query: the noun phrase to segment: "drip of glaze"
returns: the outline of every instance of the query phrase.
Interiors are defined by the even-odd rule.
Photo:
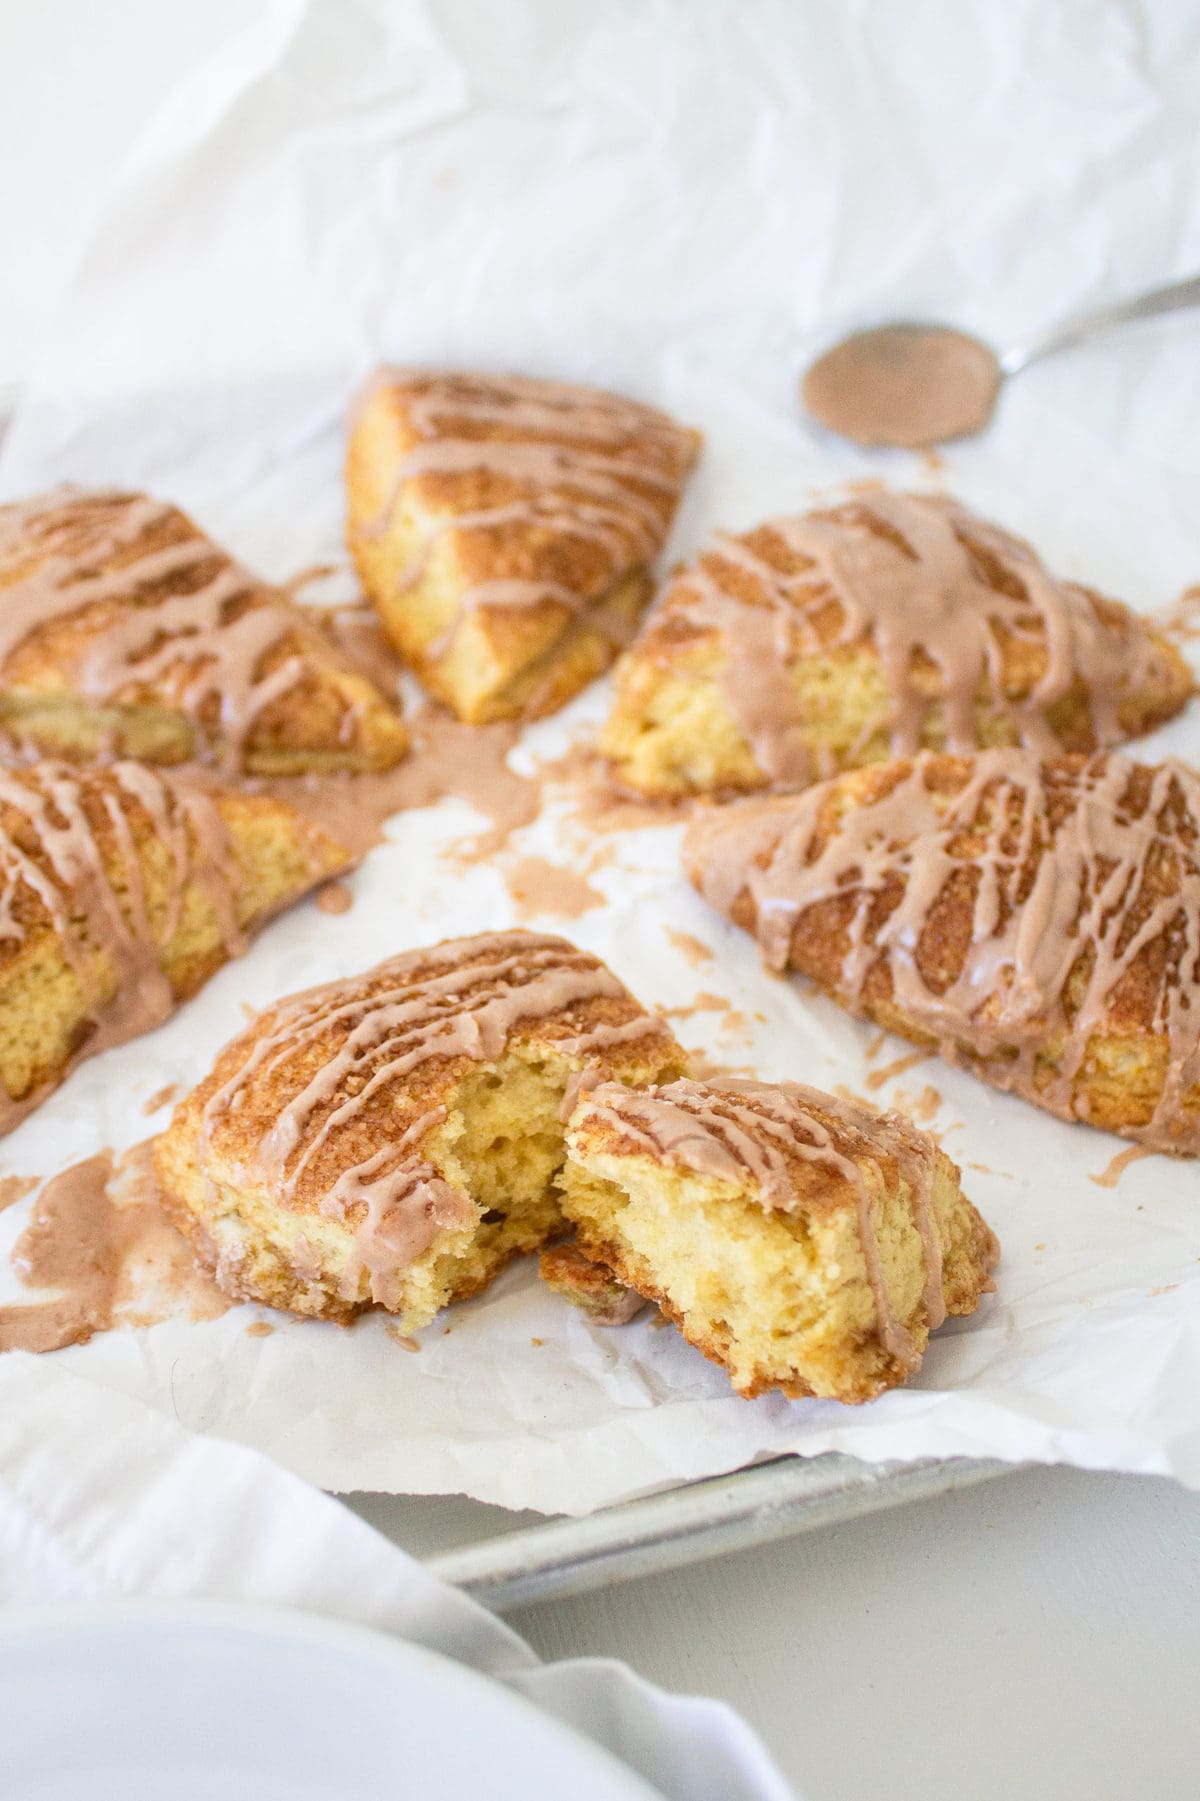
[[[39,1178],[13,1175],[0,1177],[0,1211],[19,1202],[38,1185]]]
[[[788,966],[796,927],[810,907],[852,893],[855,902],[835,987],[851,1010],[863,1010],[867,978],[881,962],[890,970],[894,1008],[953,1062],[966,1053],[986,1079],[1067,1119],[1086,1117],[1084,1097],[1075,1091],[1094,1034],[1103,1031],[1113,997],[1129,979],[1152,984],[1144,1029],[1166,1039],[1168,1065],[1151,1121],[1126,1133],[1155,1149],[1200,1155],[1200,799],[1200,775],[1174,760],[1150,767],[1115,755],[1042,763],[1018,751],[986,751],[964,762],[951,792],[932,777],[947,761],[924,757],[900,766],[871,799],[843,811],[830,831],[822,823],[826,789],[713,814],[697,831],[690,854],[704,896],[726,913],[748,892],[765,958],[778,971]],[[961,958],[934,988],[922,974],[919,951],[926,928],[949,889],[971,893],[969,930]],[[884,918],[875,904],[886,888],[892,901]],[[1060,1046],[1051,1062],[1043,1053],[1048,1041]]]
[[[27,1288],[52,1291],[49,1297],[0,1307],[0,1351],[48,1352],[83,1342],[122,1323],[149,1325],[185,1309],[194,1320],[214,1318],[226,1310],[230,1302],[195,1268],[188,1245],[162,1212],[148,1140],[116,1158],[107,1150],[68,1168],[44,1184],[12,1255],[14,1265]]]
[[[353,906],[353,893],[345,884],[336,881],[327,884],[319,890],[316,896],[316,905],[319,911],[329,916],[339,916],[348,912]]]
[[[603,1121],[647,1155],[710,1179],[752,1185],[763,1208],[793,1213],[799,1205],[792,1168],[795,1161],[820,1165],[848,1186],[855,1198],[860,1239],[875,1308],[880,1341],[887,1354],[909,1370],[921,1361],[911,1332],[898,1317],[887,1290],[869,1192],[860,1166],[837,1145],[853,1134],[894,1156],[908,1185],[924,1263],[923,1305],[929,1331],[945,1321],[941,1242],[931,1203],[935,1151],[932,1144],[898,1115],[881,1115],[795,1083],[770,1084],[727,1078],[702,1083],[686,1079],[638,1091],[609,1082],[590,1090],[576,1124]],[[840,1131],[827,1122],[831,1115]]]
[[[470,1200],[414,1151],[446,1118],[446,1110],[440,1106],[423,1115],[396,1140],[342,1174],[320,1203],[323,1214],[340,1219],[361,1204],[362,1209],[338,1290],[346,1300],[356,1300],[362,1272],[368,1273],[371,1300],[394,1311],[402,1301],[404,1272],[426,1252],[442,1231],[470,1228],[476,1215]]]
[[[949,749],[965,753],[978,747],[978,701],[1009,715],[1020,743],[1047,755],[1059,746],[1046,714],[1079,683],[1088,697],[1093,741],[1098,748],[1123,738],[1119,717],[1120,698],[1145,679],[1153,653],[1151,640],[1106,626],[1084,589],[1052,577],[1028,546],[948,498],[879,491],[834,512],[774,520],[761,529],[804,565],[792,574],[776,568],[756,535],[715,537],[707,553],[678,575],[660,615],[718,635],[724,648],[724,697],[764,776],[776,787],[797,787],[835,772],[835,758],[811,747],[789,669],[798,657],[832,654],[869,641],[879,658],[891,698],[890,738],[894,756],[916,752],[935,706],[940,710]],[[1005,645],[1026,645],[1045,662],[1040,675],[1022,699],[1005,694]],[[936,696],[926,692],[917,679],[924,665],[937,672]],[[836,607],[839,621],[830,635],[830,605]]]
[[[542,783],[510,768],[506,756],[519,737],[519,728],[510,722],[466,726],[433,705],[425,705],[411,720],[414,748],[401,762],[385,772],[278,778],[270,781],[256,778],[249,784],[255,792],[269,793],[288,803],[358,857],[382,840],[384,823],[398,812],[430,805],[449,795],[465,801],[488,819],[491,827],[458,854],[465,860],[489,860],[509,839],[514,831],[536,819],[542,806]]]
[[[579,872],[539,856],[529,855],[516,859],[502,873],[518,918],[522,920],[548,915],[563,919],[576,918],[593,909],[604,905],[606,897]]]
[[[553,602],[575,617],[586,610],[590,624],[621,635],[627,622],[607,619],[603,603],[627,573],[652,561],[662,547],[683,478],[696,458],[696,437],[653,409],[601,391],[510,376],[477,377],[388,369],[377,371],[357,403],[357,413],[381,390],[392,390],[402,399],[408,428],[419,439],[401,458],[385,501],[374,519],[352,528],[365,541],[385,535],[407,484],[427,475],[486,475],[523,489],[521,497],[448,513],[431,523],[397,585],[401,593],[420,583],[441,541],[450,533],[494,533],[517,524],[542,537],[568,538],[592,544],[602,552],[608,570],[598,599],[548,579],[500,578],[475,582],[461,597],[454,622],[428,650],[434,661],[444,655],[464,614],[480,609],[527,609]]]
[[[1153,1154],[1149,1146],[1139,1145],[1131,1145],[1114,1156],[1102,1172],[1090,1175],[1089,1180],[1097,1186],[1104,1188],[1116,1188],[1125,1170],[1133,1163]]]

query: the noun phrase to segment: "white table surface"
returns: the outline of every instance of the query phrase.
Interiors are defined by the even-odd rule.
[[[725,1696],[754,1722],[809,1801],[954,1797],[956,1801],[1193,1800],[1200,1791],[1200,1498],[1164,1481],[1047,1470],[1020,1472],[986,1486],[707,1564],[528,1609],[512,1618],[543,1655],[615,1654],[665,1686]],[[177,75],[261,3],[252,0],[0,0],[0,206],[5,278],[0,285],[0,387],[20,380],[36,350],[118,159],[150,110]],[[509,1517],[467,1502],[358,1497],[357,1509],[410,1550],[442,1549],[511,1524]]]
[[[690,1568],[524,1609],[508,1617],[543,1656],[618,1655],[664,1686],[724,1696],[756,1725],[808,1801],[935,1801],[1182,1801],[1200,1794],[1200,1498],[1165,1480],[1085,1474],[1074,1470],[1021,1470],[982,1486]],[[356,1497],[356,1510],[411,1549],[437,1548],[507,1524],[511,1517],[461,1500],[433,1501]]]

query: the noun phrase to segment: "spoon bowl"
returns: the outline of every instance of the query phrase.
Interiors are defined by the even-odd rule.
[[[897,322],[855,332],[822,354],[809,368],[801,381],[801,401],[806,412],[826,429],[863,445],[920,449],[981,432],[990,420],[1002,383],[1039,359],[1133,320],[1200,305],[1200,275],[1063,323],[997,354],[984,341],[955,328],[935,323]]]
[[[802,403],[810,416],[829,430],[867,446],[920,448],[976,433],[984,427],[992,414],[1003,377],[997,357],[983,341],[950,327],[914,322],[888,325],[854,333],[828,350],[809,368],[801,384]]]

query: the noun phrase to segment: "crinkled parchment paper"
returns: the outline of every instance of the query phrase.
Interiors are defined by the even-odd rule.
[[[956,6],[609,0],[608,5],[294,0],[193,75],[165,106],[122,176],[3,455],[5,495],[63,480],[141,483],[186,505],[248,561],[279,577],[339,553],[341,421],[350,388],[377,358],[514,369],[608,384],[665,406],[706,432],[707,449],[670,548],[683,556],[715,525],[740,528],[850,479],[937,481],[1036,542],[1053,565],[1149,609],[1200,577],[1200,326],[1185,314],[1029,371],[1008,393],[986,438],[948,451],[942,467],[839,448],[799,422],[793,403],[795,373],[836,331],[883,316],[946,316],[1000,343],[1064,313],[1200,267],[1196,132],[1200,17],[1176,5],[975,0]],[[872,1459],[967,1453],[1162,1472],[1200,1483],[1200,1168],[1155,1157],[1134,1163],[1112,1189],[1095,1185],[1119,1143],[1057,1123],[932,1061],[896,1079],[878,1098],[937,1087],[937,1127],[1005,1247],[997,1292],[974,1318],[940,1333],[916,1382],[864,1408],[767,1398],[747,1404],[669,1329],[593,1330],[519,1268],[424,1332],[419,1356],[404,1353],[374,1316],[349,1330],[276,1318],[271,1336],[246,1336],[259,1310],[109,1334],[58,1356],[78,1377],[144,1397],[195,1427],[252,1443],[326,1487],[463,1492],[516,1507],[574,1511],[775,1452],[843,1449]],[[192,1083],[252,1006],[448,933],[505,925],[515,913],[498,867],[457,868],[438,853],[476,822],[460,802],[393,820],[388,841],[353,878],[354,910],[333,918],[303,904],[158,1033],[91,1062],[0,1148],[3,1171],[32,1174],[146,1135],[141,1103],[167,1082]],[[697,1013],[680,1030],[717,1056],[770,1074],[862,1089],[870,1030],[762,971],[751,943],[707,914],[677,871],[677,828],[653,828],[616,839],[617,860],[591,877],[608,901],[564,929],[608,959],[645,1001],[682,1006],[701,988],[728,998],[746,1018]],[[529,735],[516,756],[552,755],[606,709],[603,684]],[[583,866],[586,834],[543,817],[517,848]],[[1200,757],[1196,710],[1152,745]],[[716,961],[696,968],[667,937],[668,926],[708,941]],[[26,1208],[0,1215],[6,1251]]]

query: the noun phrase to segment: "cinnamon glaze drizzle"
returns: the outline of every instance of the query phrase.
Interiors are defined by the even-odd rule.
[[[763,774],[777,787],[800,786],[835,772],[836,761],[827,746],[818,753],[806,739],[800,701],[787,670],[798,658],[835,653],[867,640],[875,647],[891,698],[890,738],[893,755],[913,754],[934,714],[940,715],[948,748],[963,753],[979,747],[978,705],[1009,716],[1019,743],[1045,754],[1061,748],[1046,714],[1079,683],[1085,691],[1096,749],[1124,738],[1118,715],[1121,698],[1146,677],[1153,641],[1104,623],[1085,589],[1051,576],[1031,548],[949,498],[879,491],[831,512],[777,519],[742,537],[718,533],[705,554],[678,574],[658,617],[719,635],[725,652],[724,696]],[[1041,672],[1023,694],[1009,694],[1006,647],[1029,646],[1042,660]],[[780,568],[769,552],[771,538],[778,547],[791,570]],[[922,667],[936,672],[936,693],[920,680]],[[868,741],[880,723],[873,715],[864,730]]]
[[[338,654],[292,602],[236,564],[171,505],[117,490],[82,492],[66,487],[0,509],[0,671],[39,629],[79,617],[80,643],[57,655],[72,690],[92,705],[132,705],[154,690],[188,718],[194,729],[193,756],[236,771],[250,735],[265,710],[304,680],[314,651],[326,664],[339,662]],[[352,741],[357,724],[349,700],[342,738]],[[94,609],[105,616],[93,633],[86,615]],[[103,612],[115,603],[122,609],[116,616]]]
[[[449,533],[493,534],[517,524],[545,537],[564,537],[590,544],[601,552],[607,569],[596,596],[545,578],[503,578],[475,581],[460,598],[457,617],[481,607],[531,608],[552,600],[576,615],[587,609],[590,619],[604,630],[603,599],[634,566],[649,564],[662,548],[683,480],[698,452],[698,437],[649,407],[599,390],[515,376],[476,376],[387,368],[376,371],[357,402],[358,414],[380,389],[397,391],[408,427],[421,441],[403,453],[387,497],[376,518],[355,528],[364,539],[386,534],[405,486],[423,476],[476,474],[495,477],[524,491],[518,497],[430,517],[417,552],[399,579],[400,592],[419,584],[442,539]],[[436,658],[447,648],[454,626],[429,651]]]
[[[1077,1085],[1096,1035],[1115,1032],[1113,1008],[1137,1012],[1129,1031],[1165,1040],[1167,1062],[1152,1119],[1122,1132],[1158,1150],[1200,1155],[1200,775],[1174,759],[1152,767],[1113,755],[1040,762],[1016,750],[995,750],[964,760],[948,783],[949,759],[924,756],[896,767],[875,793],[828,823],[829,789],[719,811],[695,827],[688,855],[701,893],[724,912],[747,890],[754,904],[757,933],[769,966],[782,971],[792,959],[793,936],[808,908],[851,894],[855,902],[833,986],[851,1009],[862,1008],[869,977],[880,963],[890,971],[894,1009],[954,1061],[965,1051],[985,1078],[1065,1118],[1087,1118],[1087,1089]],[[953,958],[943,950],[940,978],[933,986],[922,971],[925,934],[945,907],[966,908],[967,929]]]
[[[353,1147],[355,1129],[374,1099],[433,1063],[451,1059],[491,1060],[501,1055],[510,1034],[522,1024],[570,1014],[573,1008],[604,998],[636,1007],[623,985],[601,962],[557,937],[514,931],[464,939],[392,958],[364,976],[341,981],[295,996],[267,1014],[239,1042],[240,1060],[206,1101],[202,1125],[205,1148],[211,1146],[225,1121],[236,1127],[248,1109],[250,1085],[277,1084],[280,1099],[269,1124],[255,1139],[244,1174],[287,1203],[303,1182],[324,1181],[317,1160],[341,1137]],[[447,1117],[440,1103],[420,1115],[396,1138],[390,1116],[382,1122],[387,1141],[372,1154],[341,1170],[320,1196],[319,1211],[339,1220],[363,1203],[366,1211],[355,1230],[355,1255],[342,1280],[345,1298],[355,1299],[362,1270],[369,1272],[371,1298],[386,1307],[395,1301],[398,1273],[420,1257],[443,1228],[469,1226],[476,1217],[471,1201],[420,1154],[424,1141]],[[606,1048],[662,1033],[662,1024],[639,1008],[623,1020],[554,1035],[564,1056],[585,1060]]]
[[[238,919],[239,878],[225,824],[215,803],[204,794],[173,785],[143,764],[120,761],[101,770],[81,771],[49,760],[18,771],[0,770],[0,953],[32,944],[45,932],[53,932],[84,997],[92,997],[96,1006],[87,1033],[67,1066],[160,1024],[174,1009],[175,997],[158,955],[179,926],[187,888],[200,887],[214,908],[227,956],[239,955],[247,942]],[[161,911],[152,919],[138,843],[152,836],[165,850],[169,884]],[[45,1084],[18,1098],[10,1097],[0,1082],[0,1134],[10,1130],[45,1097]]]
[[[894,1157],[910,1192],[914,1223],[920,1236],[925,1273],[923,1303],[927,1329],[934,1330],[946,1317],[942,1283],[942,1248],[931,1199],[936,1152],[932,1142],[897,1114],[882,1115],[796,1083],[771,1084],[730,1078],[701,1082],[685,1079],[662,1086],[633,1090],[614,1082],[592,1088],[574,1119],[576,1127],[602,1122],[654,1159],[713,1180],[753,1184],[762,1207],[789,1213],[799,1209],[792,1166],[797,1160],[827,1168],[832,1180],[846,1183],[855,1197],[860,1240],[874,1302],[880,1340],[887,1354],[912,1369],[921,1361],[911,1332],[897,1316],[887,1290],[870,1195],[860,1166],[837,1145],[858,1134],[873,1151]],[[826,1122],[831,1116],[842,1129],[840,1133]]]

